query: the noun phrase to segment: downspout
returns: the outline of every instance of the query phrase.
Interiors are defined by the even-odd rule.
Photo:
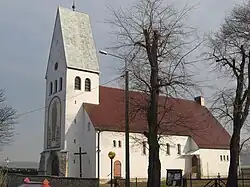
[[[97,133],[98,140],[96,141],[98,141],[97,144],[97,153],[98,151],[97,158],[97,165],[98,175],[97,173],[98,177],[97,175],[98,181],[98,185],[97,186],[99,187],[100,185],[100,135],[101,131],[99,129]]]

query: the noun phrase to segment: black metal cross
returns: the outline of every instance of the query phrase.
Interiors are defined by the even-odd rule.
[[[87,154],[87,152],[82,152],[81,147],[79,147],[79,152],[78,153],[74,153],[74,155],[78,155],[79,156],[80,166],[80,179],[82,176],[82,155]]]

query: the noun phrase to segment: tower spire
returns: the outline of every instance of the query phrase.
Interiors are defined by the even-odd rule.
[[[74,12],[75,10],[75,0],[73,0],[72,8]]]

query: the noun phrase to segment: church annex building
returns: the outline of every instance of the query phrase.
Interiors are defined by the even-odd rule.
[[[99,82],[100,76],[99,63],[92,33],[89,16],[85,14],[59,7],[57,11],[46,74],[46,85],[45,110],[44,133],[44,149],[41,155],[39,169],[43,174],[72,177],[95,178],[106,179],[110,178],[110,160],[107,153],[111,151],[117,153],[114,162],[114,176],[125,178],[125,157],[124,108],[124,90],[115,88],[100,86]],[[159,103],[159,116],[162,120],[160,125],[161,147],[160,153],[162,178],[166,178],[166,169],[182,169],[184,174],[199,177],[214,177],[218,175],[227,176],[229,165],[229,149],[230,135],[204,105],[203,97],[197,97],[194,101],[181,99],[167,98],[161,95]],[[147,142],[143,134],[147,129],[146,113],[144,109],[148,99],[144,93],[130,91],[130,106],[130,172],[131,178],[147,179],[148,155]],[[79,156],[81,156],[81,163],[82,173],[80,173],[80,161]],[[78,153],[81,147],[81,154]]]

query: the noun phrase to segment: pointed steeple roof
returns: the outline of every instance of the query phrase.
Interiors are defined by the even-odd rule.
[[[89,16],[86,14],[75,11],[61,7],[58,7],[56,19],[55,24],[59,24],[60,31],[54,28],[54,31],[51,45],[53,45],[53,38],[55,38],[55,35],[60,35],[58,38],[62,40],[65,56],[66,64],[68,68],[72,68],[81,70],[85,70],[94,72],[99,73],[99,65],[98,61],[97,54],[91,28]]]

